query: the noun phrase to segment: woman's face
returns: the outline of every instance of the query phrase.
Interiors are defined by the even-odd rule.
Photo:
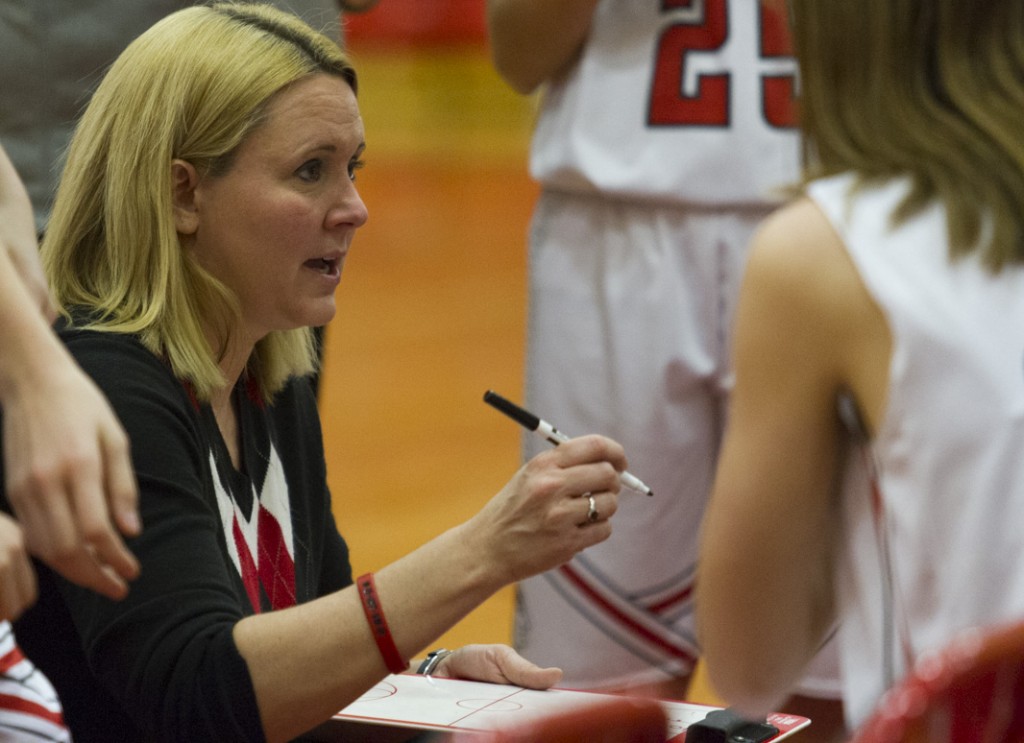
[[[266,108],[264,120],[239,147],[234,162],[225,175],[200,177],[194,193],[195,227],[189,246],[199,263],[235,292],[241,304],[245,332],[254,342],[271,331],[326,324],[335,314],[334,292],[339,283],[342,266],[356,229],[365,223],[368,213],[353,183],[364,147],[364,129],[354,93],[344,80],[328,74],[317,74],[297,82],[275,95]]]

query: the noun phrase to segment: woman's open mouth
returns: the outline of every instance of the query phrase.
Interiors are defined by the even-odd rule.
[[[309,268],[325,275],[334,275],[340,272],[340,258],[319,258],[311,260],[305,262],[304,265]]]

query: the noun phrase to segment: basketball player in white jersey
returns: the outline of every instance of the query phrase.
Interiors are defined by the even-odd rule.
[[[694,625],[698,530],[711,485],[732,377],[728,350],[734,303],[751,233],[799,175],[800,144],[795,122],[796,66],[789,49],[785,15],[755,0],[564,0],[488,0],[488,17],[495,67],[522,94],[543,86],[529,168],[543,188],[531,225],[526,406],[572,436],[601,431],[619,438],[630,453],[630,469],[655,491],[653,497],[623,495],[612,538],[559,569],[521,583],[518,589],[515,644],[522,654],[564,668],[566,684],[581,688],[621,689],[682,697],[700,652]],[[840,722],[837,672],[827,658],[800,690],[821,703],[803,707],[824,741]],[[545,445],[528,436],[524,456]]]
[[[735,336],[736,381],[716,483],[705,522],[697,603],[701,638],[711,680],[727,701],[755,715],[784,698],[837,618],[844,696],[850,728],[860,726],[888,689],[920,658],[947,645],[961,631],[1024,618],[1024,360],[1024,142],[1019,133],[1024,94],[1024,9],[1018,0],[966,3],[950,0],[793,0],[794,32],[801,68],[802,123],[812,160],[804,195],[768,221],[755,239],[739,303]]]

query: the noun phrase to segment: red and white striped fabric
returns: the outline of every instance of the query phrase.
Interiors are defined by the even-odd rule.
[[[10,623],[3,620],[0,624],[0,740],[4,743],[38,743],[42,741],[71,742],[71,736],[64,723],[61,706],[56,693],[49,681],[23,654],[16,642]]]

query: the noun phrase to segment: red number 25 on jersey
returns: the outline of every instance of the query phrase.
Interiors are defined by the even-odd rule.
[[[666,28],[659,39],[654,73],[651,88],[648,124],[652,126],[730,126],[730,90],[732,71],[698,75],[695,94],[687,94],[684,89],[688,56],[721,48],[728,41],[729,19],[729,0],[662,0],[662,12],[703,8],[703,15],[695,20],[674,23]],[[795,98],[796,90],[795,74],[761,74],[761,109],[765,122],[771,127],[792,128],[796,126]],[[759,57],[765,60],[791,57],[792,51],[785,19],[779,13],[758,0],[733,0],[733,5],[758,5]]]

